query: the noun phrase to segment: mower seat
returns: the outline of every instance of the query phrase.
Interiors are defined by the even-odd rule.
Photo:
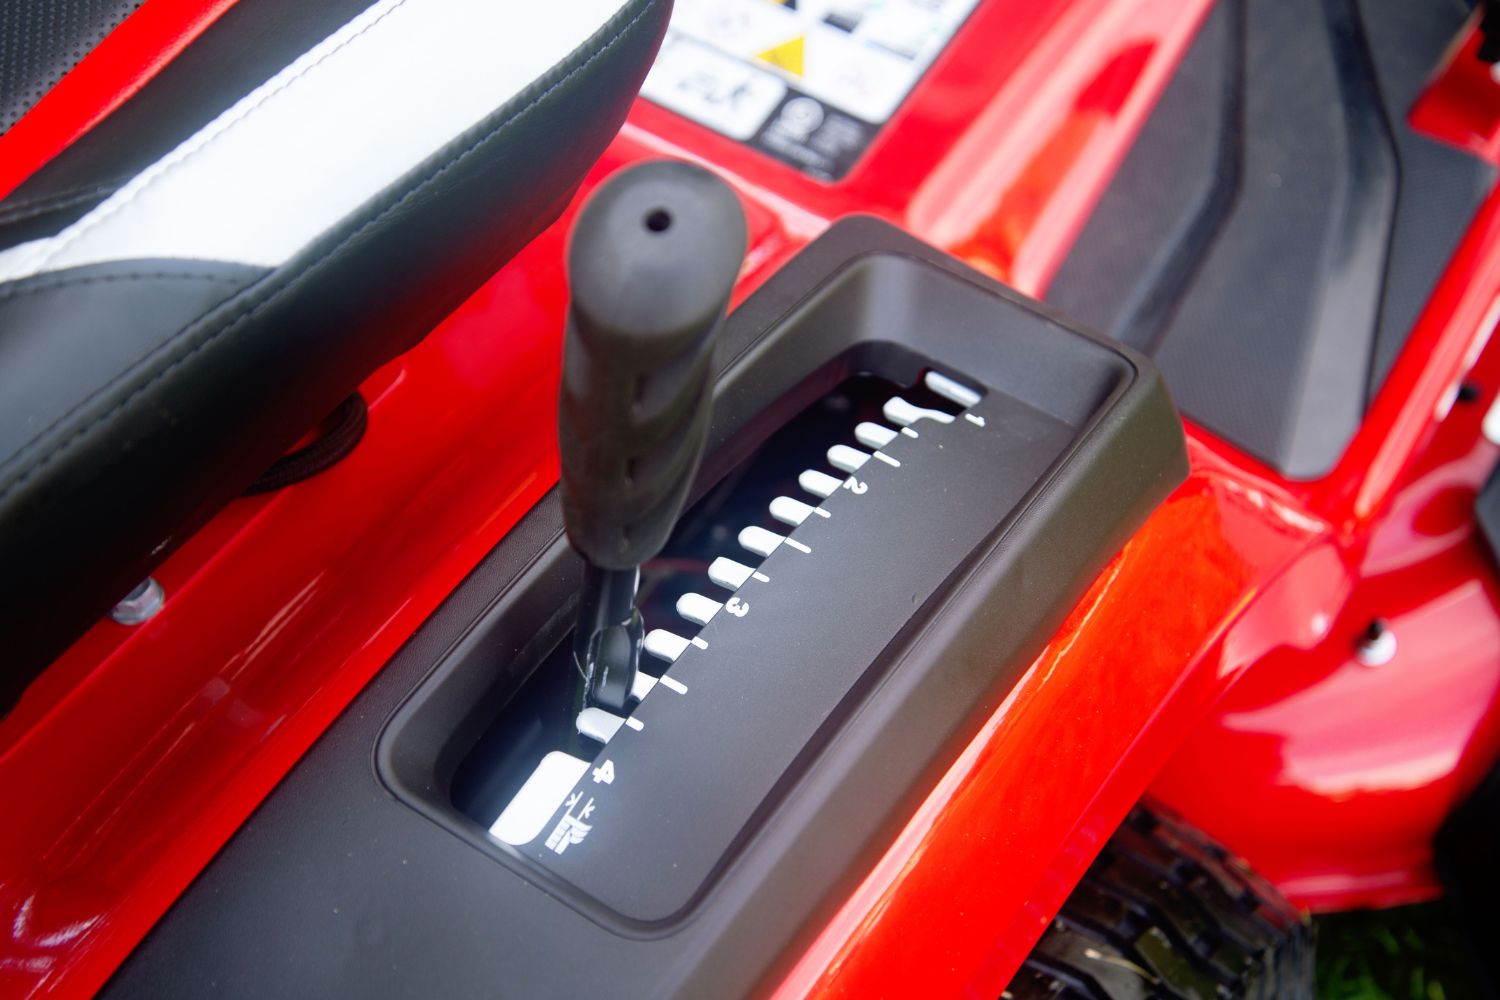
[[[241,0],[128,102],[0,204],[0,562],[7,582],[0,603],[0,714],[28,681],[211,515],[239,493],[377,367],[411,346],[558,215],[623,121],[665,30],[671,0],[576,0],[556,5],[486,0]]]

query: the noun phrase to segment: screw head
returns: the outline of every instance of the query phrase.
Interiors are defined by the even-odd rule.
[[[111,610],[110,617],[117,623],[131,626],[140,624],[153,618],[163,607],[165,597],[163,587],[152,577],[147,577]]]
[[[1378,667],[1389,663],[1397,653],[1397,642],[1395,634],[1384,619],[1377,618],[1370,623],[1362,634],[1356,645],[1355,655],[1358,662],[1368,667]]]

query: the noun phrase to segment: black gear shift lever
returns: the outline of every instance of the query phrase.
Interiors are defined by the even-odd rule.
[[[670,536],[702,457],[710,408],[711,357],[746,246],[746,224],[736,195],[712,173],[686,163],[658,161],[621,172],[592,195],[573,228],[568,257],[570,296],[559,410],[562,502],[569,541],[587,562],[573,654],[580,677],[577,704],[626,711],[637,669],[644,630],[635,602],[640,565],[657,554]]]

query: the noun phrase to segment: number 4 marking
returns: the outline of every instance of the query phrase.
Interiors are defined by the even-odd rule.
[[[592,773],[593,781],[597,783],[612,784],[615,778],[615,772],[612,760],[605,760],[601,766],[593,769]]]

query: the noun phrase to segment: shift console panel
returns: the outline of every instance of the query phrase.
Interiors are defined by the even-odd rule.
[[[569,649],[582,564],[564,540],[555,494],[531,512],[343,716],[171,912],[111,985],[115,995],[189,995],[208,982],[305,993],[324,981],[363,995],[741,995],[761,984],[862,877],[936,778],[1014,683],[1098,571],[1187,472],[1180,421],[1149,360],[1085,333],[885,224],[858,217],[835,225],[730,316],[721,341],[709,449],[690,505],[662,554],[643,569],[639,601],[648,632],[644,669],[626,711],[572,713]]]

